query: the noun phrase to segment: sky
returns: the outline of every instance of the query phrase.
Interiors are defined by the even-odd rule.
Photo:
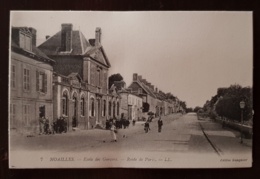
[[[73,30],[80,30],[87,39],[95,38],[95,28],[100,26],[102,30],[101,43],[111,64],[109,74],[121,73],[127,86],[131,84],[133,73],[137,73],[165,93],[170,92],[181,100],[186,102],[187,107],[203,106],[206,101],[216,94],[219,87],[228,87],[233,84],[238,84],[242,86],[252,86],[253,66],[253,45],[252,22],[252,12],[234,11],[169,11],[124,12],[74,11],[11,11],[10,25],[16,27],[23,26],[32,27],[37,30],[37,44],[40,45],[45,39],[45,35],[53,35],[61,30],[61,23],[73,23]]]

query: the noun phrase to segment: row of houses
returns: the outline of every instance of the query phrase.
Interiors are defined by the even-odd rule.
[[[147,119],[149,113],[154,114],[155,117],[167,115],[178,112],[183,111],[182,107],[180,105],[178,98],[173,99],[169,99],[166,94],[157,88],[141,76],[134,72],[132,81],[130,85],[126,88],[121,86],[118,91],[121,97],[121,108],[126,117],[127,115],[129,120],[140,120]]]
[[[36,29],[25,27],[12,27],[11,32],[10,71],[9,89],[10,103],[9,113],[10,123],[10,128],[16,130],[36,133],[39,132],[39,118],[48,118],[51,123],[58,118],[63,117],[67,121],[68,129],[76,128],[83,129],[89,129],[104,125],[106,120],[112,118],[120,118],[124,114],[129,120],[141,120],[144,114],[149,111],[154,112],[157,116],[161,115],[165,115],[176,112],[176,101],[168,101],[161,96],[164,93],[156,91],[153,86],[136,74],[133,75],[133,83],[127,88],[123,88],[119,90],[114,86],[108,90],[108,71],[111,66],[101,42],[101,28],[96,28],[95,35],[95,39],[91,39],[87,40],[79,30],[73,30],[72,24],[61,24],[61,30],[52,36],[47,36],[44,42],[37,47],[36,45],[37,33]]]

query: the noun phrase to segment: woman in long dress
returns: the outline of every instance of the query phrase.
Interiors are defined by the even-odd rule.
[[[113,124],[115,123],[111,123],[110,132],[111,130],[112,141],[117,142],[116,129],[115,125]]]

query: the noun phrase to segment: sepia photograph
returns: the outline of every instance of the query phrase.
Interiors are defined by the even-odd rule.
[[[10,11],[9,64],[9,165],[9,169],[60,168],[247,168],[252,167],[253,121],[254,112],[253,101],[253,21],[252,11],[126,11]]]

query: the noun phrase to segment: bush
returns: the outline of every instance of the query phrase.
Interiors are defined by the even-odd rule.
[[[218,117],[217,116],[214,112],[210,112],[209,115],[210,118],[214,120]]]

